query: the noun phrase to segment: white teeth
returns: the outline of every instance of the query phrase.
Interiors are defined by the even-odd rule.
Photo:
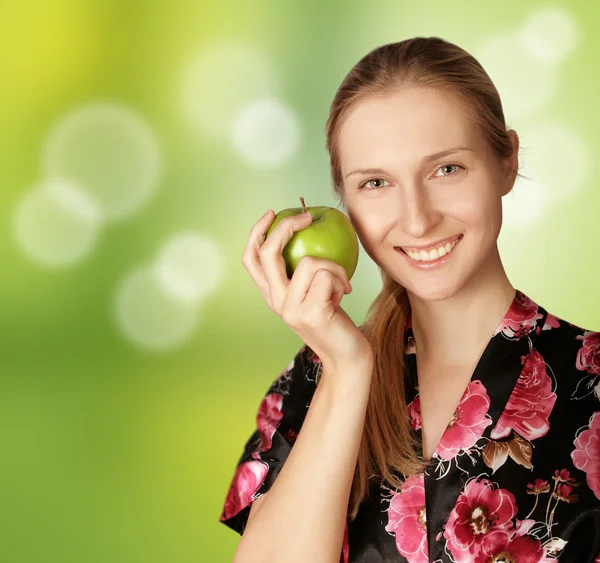
[[[428,252],[423,250],[419,252],[405,251],[413,260],[420,261],[430,261],[435,260],[451,252],[454,247],[459,239],[458,239],[451,243],[448,243],[438,249],[433,249]]]

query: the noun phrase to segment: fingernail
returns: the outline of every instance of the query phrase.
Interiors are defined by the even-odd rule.
[[[270,209],[266,211],[262,217],[263,218],[264,218],[273,210],[271,209]]]
[[[306,213],[299,214],[299,215],[297,216],[302,218],[311,216],[310,212],[304,212]]]

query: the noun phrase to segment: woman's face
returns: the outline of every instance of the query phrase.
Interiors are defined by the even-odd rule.
[[[346,207],[364,249],[381,268],[410,292],[426,299],[444,299],[456,293],[484,266],[493,268],[500,265],[497,250],[497,240],[502,222],[501,198],[511,190],[516,177],[517,149],[506,166],[514,166],[514,172],[506,176],[502,163],[492,154],[486,141],[470,123],[456,102],[431,89],[411,88],[384,98],[363,100],[355,106],[340,130],[339,145]],[[424,268],[425,260],[414,261],[397,248],[428,247],[439,241],[451,241],[462,237],[454,248],[434,267]],[[428,156],[457,147],[464,147],[446,156]],[[517,134],[511,131],[511,138],[518,148]],[[358,169],[373,169],[369,171],[354,172]],[[425,248],[429,257],[432,248]]]

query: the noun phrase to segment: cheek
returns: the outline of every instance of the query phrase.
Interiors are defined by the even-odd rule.
[[[363,208],[362,212],[360,214],[356,214],[351,210],[348,211],[348,215],[359,238],[363,244],[366,244],[368,239],[372,239],[377,237],[379,232],[381,229],[381,221],[377,220],[377,214],[369,212]]]
[[[355,225],[355,229],[359,240],[366,252],[371,256],[382,244],[382,235],[381,228],[376,225],[370,225],[364,222],[361,224]]]
[[[376,263],[381,266],[376,255],[383,249],[386,231],[381,222],[376,219],[370,221],[368,217],[362,217],[360,220],[355,217],[351,217],[352,223],[362,247],[369,257]]]
[[[502,205],[501,198],[493,194],[488,190],[473,190],[470,196],[465,198],[457,199],[450,203],[448,213],[453,215],[457,219],[474,229],[486,229],[495,228],[501,223],[502,213]]]

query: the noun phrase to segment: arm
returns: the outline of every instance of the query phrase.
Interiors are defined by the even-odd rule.
[[[298,437],[276,480],[248,521],[234,557],[234,563],[275,563],[284,562],[339,563],[350,492],[363,430],[371,379],[372,365],[363,366],[355,365],[343,369],[343,374],[329,373],[325,366],[321,381],[315,392]],[[345,382],[341,387],[339,381]]]

